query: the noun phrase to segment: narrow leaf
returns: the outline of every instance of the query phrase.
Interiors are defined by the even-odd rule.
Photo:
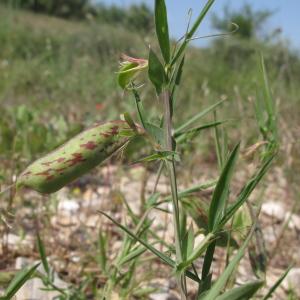
[[[131,89],[133,93],[135,99],[136,107],[138,114],[140,120],[144,128],[145,128],[145,124],[147,121],[148,120],[147,116],[143,107],[143,105],[138,92],[134,85],[132,83]]]
[[[230,155],[224,167],[217,184],[215,189],[213,195],[209,210],[209,217],[208,228],[210,232],[216,229],[216,225],[217,226],[224,211],[225,206],[228,195],[229,184],[231,179],[234,167],[238,156],[239,150],[239,144],[237,144]]]
[[[180,84],[183,71],[183,68],[185,60],[185,56],[183,56],[179,65],[174,72],[171,77],[170,81],[173,85],[172,90],[170,95],[171,99],[170,103],[171,105],[171,113],[173,116],[173,110],[175,103],[175,92],[177,87]]]
[[[226,134],[225,133],[224,128],[218,129],[220,128],[215,126],[214,128],[215,132],[215,139],[216,151],[218,160],[219,168],[222,169],[226,160],[227,152],[228,151],[227,146]],[[217,121],[217,113],[218,112],[214,111],[214,117],[216,123]]]
[[[167,11],[166,7],[165,2],[164,0],[155,0],[155,18],[156,32],[160,47],[163,56],[166,63],[169,63],[170,59],[170,48],[169,33],[167,15]]]
[[[194,232],[192,225],[191,225],[187,233],[187,237],[186,252],[188,258],[192,253],[193,252],[195,239]]]
[[[210,280],[208,280],[209,278],[210,270],[212,263],[216,246],[216,241],[213,241],[208,247],[205,254],[204,259],[202,270],[202,279],[205,283],[206,281],[205,288],[210,288]],[[208,283],[209,281],[209,285]]]
[[[230,155],[223,169],[215,189],[213,195],[208,214],[208,231],[210,232],[217,231],[219,223],[225,210],[226,204],[228,198],[229,186],[234,168],[238,155],[239,147],[239,143],[234,149]],[[209,274],[215,250],[216,245],[216,241],[212,242],[207,249],[204,260],[202,271],[202,279],[205,280]]]
[[[193,123],[197,121],[206,115],[210,112],[217,108],[220,104],[221,104],[226,100],[222,100],[218,102],[205,109],[196,115],[190,118],[188,118],[188,121],[187,121],[177,128],[176,127],[175,134],[177,134],[181,132],[188,127]]]
[[[216,180],[212,180],[202,184],[198,184],[194,186],[188,188],[184,190],[178,192],[178,195],[179,199],[180,199],[193,193],[205,190],[211,188],[215,186],[217,181]],[[172,198],[171,196],[167,196],[160,202],[159,203],[159,204],[170,201]]]
[[[98,246],[97,261],[100,267],[101,267],[101,272],[102,270],[105,274],[107,267],[107,262],[106,247],[106,243],[107,239],[101,231],[100,230],[98,237]]]
[[[131,251],[130,252],[130,253],[123,257],[121,259],[119,263],[121,265],[125,264],[135,259],[144,253],[147,249],[147,248],[143,246],[139,246],[137,247]]]
[[[154,86],[158,95],[160,94],[165,83],[165,73],[164,68],[156,55],[152,50],[153,49],[150,49],[149,56],[149,65],[148,72],[149,78]]]
[[[174,157],[175,155],[178,159],[178,153],[174,151],[159,151],[159,152],[152,154],[146,157],[142,158],[135,162],[136,163],[144,162],[148,162],[160,160],[163,160]]]
[[[164,142],[164,133],[163,129],[159,127],[152,123],[147,122],[144,124],[147,132],[153,140],[157,145],[157,148],[163,148]]]
[[[208,234],[200,243],[194,250],[190,256],[188,257],[186,261],[184,261],[177,266],[177,271],[181,271],[187,268],[198,258],[202,255],[209,245],[212,238],[213,238],[213,234]]]
[[[38,264],[37,264],[30,268],[26,267],[24,268],[19,272],[16,275],[8,287],[5,292],[6,298],[4,299],[11,299],[18,291],[24,284],[27,280],[29,280],[36,270],[40,264],[39,262]]]
[[[186,214],[184,213],[182,213],[180,222],[182,231],[181,233],[182,239],[182,260],[186,260],[189,255],[188,253],[187,255],[188,250],[191,246],[191,242],[194,243],[194,235],[192,223],[190,226],[188,230],[186,232],[186,220],[187,222]],[[192,245],[192,249],[193,251],[194,244]]]
[[[176,142],[178,144],[182,143],[182,142],[186,141],[186,139],[190,140],[194,138],[203,130],[211,128],[216,127],[226,122],[227,121],[216,121],[218,122],[214,122],[199,126],[200,127],[193,128],[189,130],[175,134]]]
[[[220,228],[226,224],[227,222],[245,202],[248,199],[252,192],[263,177],[269,169],[274,158],[274,155],[267,160],[265,162],[255,176],[251,179],[249,181],[243,188],[236,201],[228,207],[219,225]]]
[[[175,85],[179,85],[181,80],[183,69],[184,64],[185,60],[185,56],[182,58],[177,71],[175,81]]]
[[[266,300],[270,298],[271,298],[271,297],[274,292],[279,286],[288,274],[292,267],[292,264],[280,277],[270,289],[267,294],[266,294],[262,300]]]
[[[217,297],[216,300],[247,300],[252,299],[252,298],[256,293],[263,285],[265,281],[257,280],[232,289]]]
[[[277,116],[276,109],[269,84],[268,78],[265,65],[263,56],[260,54],[260,62],[259,83],[257,89],[256,112],[261,132],[265,139],[269,141],[273,147],[277,148],[278,142]]]
[[[261,73],[263,85],[263,89],[266,105],[269,116],[274,116],[274,110],[272,98],[267,74],[266,70],[263,56],[261,54],[260,59],[260,63]]]
[[[38,249],[42,262],[43,267],[48,276],[50,275],[50,270],[49,265],[48,263],[45,249],[44,244],[41,239],[39,233],[37,233],[37,245]]]
[[[213,285],[212,287],[205,296],[200,298],[202,300],[215,300],[222,290],[223,289],[232,273],[233,273],[236,266],[244,255],[244,253],[249,242],[253,234],[254,230],[254,226],[253,226],[247,238],[241,247],[236,254],[232,259],[224,271]]]

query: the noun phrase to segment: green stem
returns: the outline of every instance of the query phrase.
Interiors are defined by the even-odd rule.
[[[181,235],[180,222],[179,201],[178,196],[176,174],[174,158],[172,156],[171,160],[166,161],[167,170],[168,170],[171,187],[172,200],[173,208],[173,218],[175,239],[176,259],[177,264],[181,263],[183,259],[181,242],[180,233]],[[163,99],[164,109],[164,115],[165,137],[165,145],[166,151],[173,151],[172,132],[172,122],[170,98],[170,94],[168,90],[165,90],[162,95]],[[177,277],[177,281],[179,285],[181,294],[181,298],[182,300],[186,299],[186,288],[185,275],[180,273]]]

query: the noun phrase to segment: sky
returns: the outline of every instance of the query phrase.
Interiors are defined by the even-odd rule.
[[[273,11],[274,14],[266,24],[265,32],[270,32],[281,27],[282,31],[282,35],[290,41],[292,47],[295,48],[300,49],[300,0],[216,0],[209,14],[215,13],[222,16],[224,6],[229,3],[230,7],[235,10],[241,7],[246,3],[250,3],[254,10],[267,9]],[[196,16],[206,2],[205,0],[165,0],[168,8],[168,13],[170,32],[173,37],[178,38],[182,36],[187,23],[187,12],[191,7],[193,10],[193,15]],[[140,3],[144,2],[153,8],[154,4],[154,0],[94,0],[100,2],[108,4],[116,4],[124,7],[133,3]],[[216,33],[211,27],[209,16],[202,24],[198,34],[201,35]],[[209,41],[205,40],[199,40],[198,45],[204,45]]]

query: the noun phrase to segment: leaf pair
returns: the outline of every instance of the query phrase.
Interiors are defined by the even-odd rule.
[[[238,156],[239,150],[239,143],[233,150],[224,166],[214,191],[208,214],[208,228],[209,232],[218,233],[233,216],[241,206],[245,203],[252,192],[269,168],[274,157],[274,155],[265,161],[259,170],[256,175],[254,175],[244,187],[234,203],[228,206],[227,204],[229,192],[229,185]],[[212,243],[208,248],[206,252],[202,273],[203,280],[208,276],[211,265],[212,262],[216,244]]]

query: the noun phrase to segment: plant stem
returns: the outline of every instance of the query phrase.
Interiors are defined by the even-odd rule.
[[[175,239],[176,259],[177,264],[181,263],[183,258],[182,251],[181,241],[180,234],[181,236],[180,222],[179,201],[178,196],[176,174],[174,158],[172,156],[171,160],[167,160],[166,163],[170,181],[171,187],[172,200],[173,208],[173,218]],[[165,90],[162,94],[163,101],[164,107],[164,115],[165,137],[165,145],[166,151],[173,151],[172,132],[172,121],[170,100],[170,94],[168,90]],[[181,294],[181,299],[186,299],[186,288],[185,275],[180,273],[177,277],[177,281],[179,285]]]

